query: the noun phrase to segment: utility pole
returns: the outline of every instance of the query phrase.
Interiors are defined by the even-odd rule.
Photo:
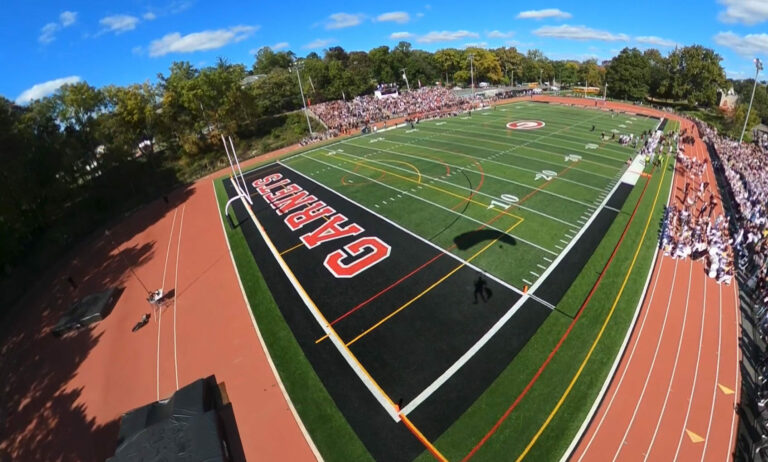
[[[755,93],[757,82],[758,74],[763,68],[762,63],[759,58],[755,58],[754,62],[755,62],[756,71],[755,75],[755,79],[752,92],[750,101],[743,128],[740,139],[740,144],[743,140],[744,134],[747,126]]]
[[[470,52],[469,57],[470,62],[471,80],[472,96],[474,100],[475,92],[474,82],[473,71],[473,62],[474,54]]]
[[[402,71],[402,75],[406,83],[408,91],[410,92],[410,88],[406,73],[406,70],[407,69],[403,68],[400,70]]]
[[[604,88],[604,94],[603,101],[606,101],[607,89],[608,84],[606,80]]]
[[[300,75],[300,70],[303,66],[303,62],[297,59],[291,67],[296,70],[298,82],[302,99],[303,106],[309,132],[312,137],[313,132],[312,130],[305,98],[303,92],[303,88]]]
[[[540,76],[539,83],[541,87],[542,84],[542,77],[543,69],[540,69]]]

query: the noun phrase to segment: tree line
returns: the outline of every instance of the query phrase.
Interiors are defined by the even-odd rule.
[[[260,48],[250,67],[220,59],[215,65],[198,68],[187,62],[174,62],[166,73],[158,74],[156,82],[97,88],[85,82],[63,86],[51,96],[20,106],[0,96],[0,267],[5,276],[32,254],[54,255],[114,215],[157,197],[163,192],[225,165],[219,144],[220,134],[232,134],[244,155],[252,155],[297,142],[308,131],[300,113],[292,112],[302,107],[295,65],[300,61],[301,82],[310,104],[371,94],[379,83],[395,83],[404,87],[403,73],[412,87],[437,84],[466,87],[470,81],[470,64],[476,81],[494,84],[555,81],[562,85],[585,85],[603,87],[607,81],[607,96],[638,101],[647,96],[686,101],[695,105],[714,106],[717,90],[727,84],[718,54],[699,46],[679,48],[664,56],[657,50],[625,49],[609,62],[550,60],[539,49],[522,53],[511,47],[494,48],[441,49],[433,53],[415,49],[406,41],[393,47],[381,46],[367,52],[331,47],[321,55],[312,52],[299,61],[293,52]],[[768,117],[768,96],[763,89],[755,99],[760,101],[759,118]]]

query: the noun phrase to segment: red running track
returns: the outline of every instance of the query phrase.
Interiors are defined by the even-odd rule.
[[[10,326],[2,326],[5,335],[0,358],[0,460],[49,461],[102,461],[114,453],[121,413],[172,394],[180,386],[213,373],[226,386],[246,460],[315,460],[312,446],[307,442],[265,354],[243,298],[222,229],[211,177],[169,195],[169,204],[160,199],[111,226],[109,236],[101,232],[74,250],[68,259],[52,268],[20,303],[17,315]],[[50,335],[50,329],[73,299],[114,284],[126,288],[112,313],[96,326],[60,340]],[[153,313],[150,323],[134,334],[131,329],[143,314],[152,310],[145,299],[147,293],[142,283],[150,290],[163,286],[166,292],[174,288],[177,297],[159,313]],[[78,286],[74,291],[66,281],[70,275]]]
[[[640,313],[621,362],[603,399],[588,428],[571,457],[572,461],[611,460],[638,460],[725,461],[733,459],[737,425],[736,408],[740,386],[738,366],[739,362],[738,339],[739,335],[738,298],[735,279],[732,285],[719,285],[707,276],[702,261],[675,260],[660,253]],[[708,160],[705,144],[696,136],[695,145],[685,145],[686,155]],[[671,201],[680,203],[685,179],[678,170],[675,175]],[[709,161],[703,178],[715,189],[716,181]],[[695,132],[693,124],[688,121],[681,121],[683,127]],[[719,200],[716,214],[723,214]]]

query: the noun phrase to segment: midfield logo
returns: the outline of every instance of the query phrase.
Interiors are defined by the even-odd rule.
[[[518,121],[510,122],[506,124],[507,128],[514,130],[534,130],[542,128],[545,126],[545,123],[541,121],[531,120],[520,120]]]

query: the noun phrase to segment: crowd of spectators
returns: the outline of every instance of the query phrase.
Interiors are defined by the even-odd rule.
[[[359,96],[349,101],[339,100],[312,105],[311,110],[317,117],[321,119],[330,130],[336,130],[340,133],[347,133],[380,122],[396,118],[409,117],[419,119],[433,118],[470,109],[472,103],[468,99],[457,96],[454,92],[443,87],[423,87],[397,96],[378,98],[372,95]]]
[[[754,288],[759,307],[763,309],[768,306],[768,270],[765,263],[768,258],[768,208],[765,203],[768,199],[768,165],[765,149],[756,144],[744,144],[719,136],[715,130],[700,122],[698,128],[717,153],[718,169],[725,177],[727,189],[734,203],[733,224],[735,236],[733,240],[733,246],[740,258],[739,265],[749,277],[748,285]],[[768,333],[768,316],[761,323],[762,332]]]
[[[681,196],[675,195],[676,200],[667,208],[661,243],[664,254],[677,259],[691,258],[695,260],[704,259],[707,275],[720,283],[730,284],[734,276],[734,260],[727,220],[721,213],[716,213],[715,185],[710,185],[705,175],[706,161],[685,154],[685,141],[689,136],[685,131],[678,137],[677,168],[686,176]]]

